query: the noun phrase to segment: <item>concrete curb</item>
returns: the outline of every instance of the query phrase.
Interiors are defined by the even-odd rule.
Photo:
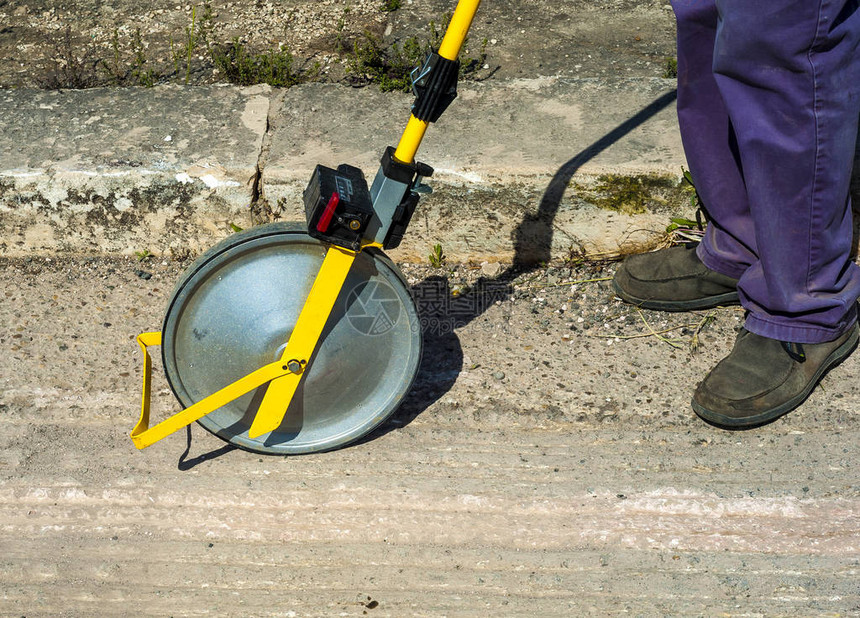
[[[523,259],[543,261],[567,256],[572,248],[588,251],[612,250],[626,242],[646,239],[649,234],[635,230],[665,229],[668,211],[689,210],[688,200],[648,193],[638,209],[619,203],[620,211],[601,209],[592,190],[609,176],[668,178],[676,186],[684,161],[674,115],[673,81],[647,78],[613,80],[541,78],[464,85],[458,100],[441,120],[428,131],[418,158],[435,167],[434,193],[422,202],[402,246],[393,255],[398,259],[426,259],[430,245],[441,243],[452,260]],[[411,97],[379,94],[375,89],[353,90],[323,85],[312,85],[287,92],[276,104],[270,129],[272,142],[263,167],[262,194],[274,215],[287,219],[302,218],[300,194],[314,165],[351,162],[373,175],[384,147],[397,143],[408,113]],[[569,184],[587,191],[565,190]]]
[[[284,91],[226,86],[108,89],[56,92],[17,90],[0,94],[0,112],[7,119],[0,131],[0,256],[64,253],[199,252],[238,228],[274,219],[303,220],[301,194],[314,165],[348,162],[374,175],[383,148],[398,141],[412,97],[327,84],[311,84]],[[675,120],[674,81],[654,78],[610,79],[543,78],[463,84],[459,99],[427,135],[418,158],[436,167],[433,195],[423,199],[406,240],[393,256],[401,260],[425,259],[431,245],[440,242],[451,260],[547,260],[567,257],[572,252],[611,252],[628,243],[646,242],[665,227],[671,215],[691,215],[689,201],[678,184],[684,159]],[[636,192],[613,190],[632,183]]]
[[[188,247],[195,251],[207,245],[232,222],[243,227],[251,223],[249,208],[257,178],[257,163],[266,127],[270,96],[269,87],[244,88],[220,87],[183,88],[170,86],[149,89],[105,89],[57,92],[17,90],[0,95],[0,111],[6,119],[0,134],[0,253],[7,255],[67,252],[127,253],[147,249],[160,252]]]

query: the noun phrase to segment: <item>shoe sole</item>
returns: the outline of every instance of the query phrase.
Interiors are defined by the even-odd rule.
[[[726,429],[748,429],[757,427],[773,421],[798,407],[804,402],[827,373],[847,358],[857,347],[860,335],[855,327],[853,334],[841,345],[829,355],[819,368],[802,392],[783,404],[754,416],[739,419],[726,416],[709,410],[700,405],[693,400],[691,404],[694,411],[700,418],[713,425]]]
[[[697,299],[682,301],[643,299],[633,296],[621,289],[617,282],[613,281],[613,287],[616,294],[627,303],[646,309],[673,312],[677,312],[710,309],[714,307],[740,304],[738,292],[729,292]]]

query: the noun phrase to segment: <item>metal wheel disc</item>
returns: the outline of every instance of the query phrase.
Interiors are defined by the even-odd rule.
[[[198,423],[223,439],[245,449],[272,454],[298,454],[334,449],[366,435],[393,413],[410,388],[420,363],[422,343],[417,314],[409,289],[395,265],[379,251],[365,250],[358,256],[324,330],[321,341],[281,425],[276,431],[252,440],[247,433],[265,390],[265,385],[202,418]],[[187,270],[173,292],[164,321],[162,352],[165,372],[175,396],[186,407],[256,369],[280,357],[325,255],[326,246],[305,234],[303,225],[276,223],[235,234],[207,252]]]

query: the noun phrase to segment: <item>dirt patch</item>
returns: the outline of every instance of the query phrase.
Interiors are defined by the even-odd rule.
[[[264,457],[231,448],[196,425],[138,453],[127,436],[139,412],[140,360],[134,336],[159,327],[168,293],[187,262],[159,257],[144,260],[77,257],[0,260],[0,547],[0,614],[126,616],[130,606],[140,615],[377,616],[502,615],[855,614],[860,606],[856,582],[860,492],[852,474],[858,457],[860,393],[856,355],[832,372],[802,408],[766,427],[747,432],[724,432],[700,423],[688,408],[693,385],[729,348],[742,315],[736,308],[715,310],[692,350],[690,340],[705,315],[640,312],[615,300],[607,281],[613,265],[571,268],[560,264],[517,274],[498,264],[402,265],[411,287],[422,294],[426,352],[415,387],[395,415],[366,441],[334,452],[297,457]],[[157,374],[154,409],[159,415],[177,409],[172,394]],[[644,323],[677,343],[678,349],[650,334]]]
[[[440,0],[405,0],[397,10],[387,11],[382,0],[332,0],[324,2],[304,2],[297,0],[242,2],[215,0],[207,4],[158,0],[143,5],[126,0],[71,2],[65,0],[11,1],[0,2],[0,52],[7,61],[0,65],[0,87],[79,87],[173,83],[203,84],[226,80],[214,65],[209,49],[239,39],[251,52],[289,52],[294,58],[294,69],[301,70],[319,64],[314,80],[342,81],[353,45],[368,33],[389,45],[402,43],[412,37],[428,40],[431,21],[439,27],[456,4]],[[674,22],[663,2],[611,2],[596,7],[580,0],[555,2],[547,15],[546,3],[529,0],[486,2],[480,9],[465,53],[475,56],[484,43],[488,53],[485,70],[479,77],[519,77],[537,75],[612,76],[663,76],[666,59],[674,56]]]

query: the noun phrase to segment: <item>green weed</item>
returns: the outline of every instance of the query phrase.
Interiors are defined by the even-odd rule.
[[[430,22],[428,28],[428,36],[423,42],[417,37],[409,37],[400,44],[396,41],[386,45],[383,40],[367,31],[354,43],[352,51],[347,58],[346,71],[358,84],[377,84],[382,92],[395,91],[410,92],[412,85],[411,74],[413,69],[422,65],[429,53],[438,49],[452,14],[445,14],[442,19],[443,27],[439,27],[435,20]],[[478,55],[474,57],[468,55],[468,38],[464,41],[460,58],[460,79],[472,78],[485,64],[487,56],[486,51],[488,40],[483,38]]]
[[[197,6],[192,7],[191,18],[191,23],[185,27],[185,39],[183,48],[185,59],[185,84],[188,84],[190,77],[193,55],[201,45],[206,44],[212,27],[213,15],[210,3],[206,2],[203,6],[203,12],[198,22]],[[174,56],[174,65],[178,63]],[[173,46],[171,37],[171,47]]]
[[[48,48],[48,67],[44,76],[37,77],[37,81],[43,88],[55,90],[62,89],[77,89],[90,88],[99,85],[98,68],[101,62],[92,40],[82,43],[75,39],[72,34],[71,27],[67,25],[57,37],[46,40]]]
[[[666,233],[670,233],[678,229],[691,228],[697,225],[696,221],[691,220],[681,217],[672,217],[669,224],[666,229]]]
[[[682,168],[683,181],[692,192],[690,199],[691,208],[698,209],[702,207],[702,202],[695,185],[692,175],[689,170]]]
[[[127,70],[123,70],[123,67],[121,59],[119,33],[117,28],[114,28],[112,33],[111,40],[112,61],[109,65],[107,62],[102,63],[106,69],[113,84],[118,85],[124,79],[128,72]]]
[[[161,75],[154,69],[149,67],[144,45],[139,27],[134,32],[132,40],[132,47],[134,59],[131,73],[139,85],[146,87],[152,87]]]
[[[662,77],[668,79],[673,79],[678,77],[677,59],[673,58],[666,58],[664,62],[664,69]]]
[[[212,49],[212,58],[219,71],[232,83],[245,86],[261,83],[266,83],[274,87],[288,88],[301,83],[312,81],[318,77],[322,66],[316,62],[309,68],[298,67],[294,57],[287,49],[273,49],[260,53],[250,52],[237,37],[229,46]]]
[[[347,49],[345,32],[346,30],[346,19],[350,11],[350,7],[348,6],[344,8],[344,9],[337,23],[335,31],[335,46],[334,44],[335,51],[339,54],[345,54]]]
[[[704,226],[700,216],[704,210],[702,203],[693,181],[691,173],[682,167],[682,186],[690,195],[690,207],[696,211],[696,221],[681,217],[672,217],[666,231],[668,244],[681,244],[692,241],[700,241],[704,234]]]
[[[425,58],[424,50],[416,37],[410,37],[401,46],[396,43],[385,45],[382,40],[366,30],[362,37],[354,42],[352,53],[347,57],[346,72],[360,84],[377,84],[382,92],[397,91],[409,92],[411,88],[411,70]]]
[[[603,209],[616,211],[628,214],[640,214],[646,212],[648,204],[659,200],[661,194],[671,191],[677,191],[677,181],[669,177],[639,174],[633,175],[604,174],[597,178],[598,183],[593,189],[594,193],[592,198],[595,205]]]
[[[431,266],[435,268],[441,268],[444,264],[447,258],[444,254],[441,244],[436,243],[433,247],[432,252],[428,256],[429,261]]]

